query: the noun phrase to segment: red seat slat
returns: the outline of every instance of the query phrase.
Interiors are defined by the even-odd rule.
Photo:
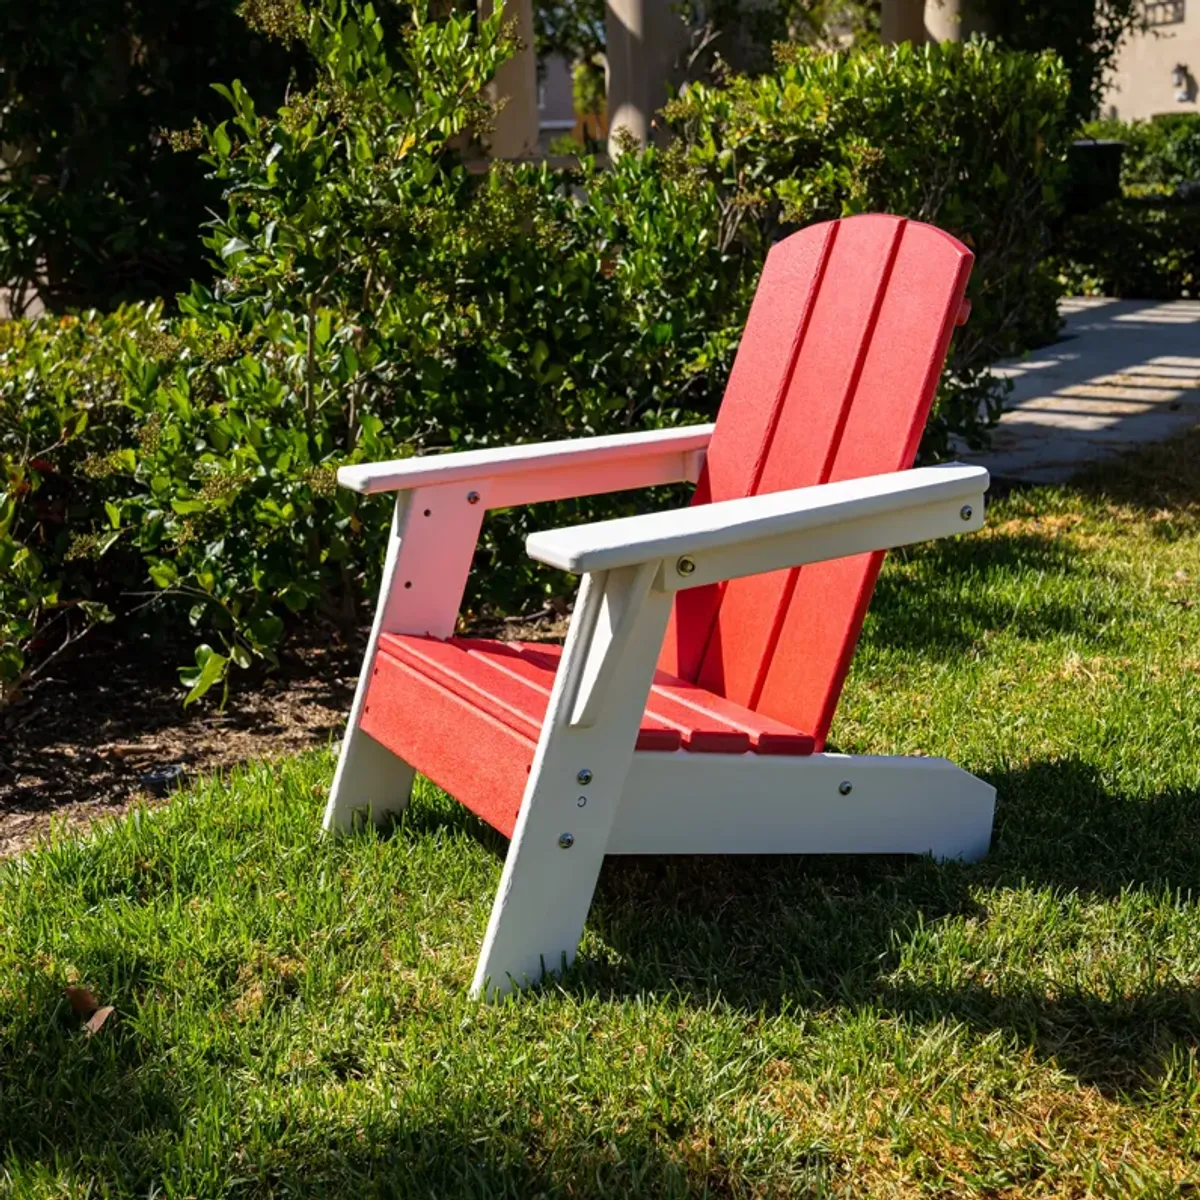
[[[562,650],[559,646],[466,639],[439,640],[423,636],[384,634],[380,640],[376,674],[388,657],[524,737],[537,742]],[[693,752],[811,754],[814,739],[775,719],[762,717],[697,686],[660,671],[656,676],[636,744],[639,750],[671,751],[682,748]]]
[[[537,743],[388,652],[382,645],[376,657],[359,727],[409,763],[418,764],[422,773],[506,836],[512,835]],[[464,753],[464,737],[469,737],[470,753]]]

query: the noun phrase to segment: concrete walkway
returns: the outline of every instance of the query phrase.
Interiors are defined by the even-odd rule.
[[[1060,340],[1021,359],[1002,362],[994,370],[1015,382],[1000,423],[993,432],[991,449],[983,454],[962,453],[962,460],[984,464],[996,478],[1029,483],[1061,482],[1086,465],[1169,436],[1200,423],[1200,300],[1138,301],[1072,297],[1059,306],[1067,321]]]

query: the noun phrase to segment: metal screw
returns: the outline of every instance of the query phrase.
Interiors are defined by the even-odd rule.
[[[969,521],[973,515],[973,510],[971,505],[964,505],[960,510],[960,516],[962,520]]]
[[[476,491],[473,490],[467,493],[467,500],[469,504],[474,505],[478,503],[480,499],[480,494]]]
[[[577,773],[577,782],[581,785],[589,785],[593,778],[593,773],[590,769],[584,768]]]
[[[574,835],[568,832],[564,832],[558,836],[558,844],[561,849],[570,849],[574,844]]]
[[[854,788],[850,781],[843,781],[839,784],[838,789],[839,793],[844,796],[850,794]]]
[[[580,796],[577,801],[577,807],[582,808],[586,806],[587,802],[586,796]]]
[[[696,566],[694,561],[691,557],[684,555],[677,560],[676,569],[679,574],[683,576],[689,576],[694,573]]]

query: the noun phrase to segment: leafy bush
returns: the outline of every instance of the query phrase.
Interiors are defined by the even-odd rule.
[[[1147,120],[1130,121],[1108,120],[1089,122],[1084,131],[1089,138],[1118,140],[1125,144],[1122,160],[1122,186],[1129,191],[1176,189],[1179,185],[1200,180],[1200,113],[1159,114]]]
[[[304,57],[264,33],[290,12],[287,0],[248,0],[241,6],[260,28],[249,31],[238,13],[238,0],[195,0],[181,5],[153,0],[40,0],[33,4],[9,1],[3,5],[5,37],[0,41],[0,74],[4,82],[4,102],[0,109],[0,286],[27,293],[34,286],[51,307],[113,304],[122,299],[171,294],[207,267],[194,233],[208,208],[219,203],[219,192],[206,184],[198,165],[173,155],[164,131],[218,118],[220,100],[209,88],[214,78],[240,75],[260,101],[280,102],[293,72],[305,73]]]
[[[399,44],[385,38],[370,6],[349,9],[336,1],[313,17],[307,43],[324,70],[318,84],[266,119],[239,84],[225,93],[236,115],[206,133],[206,156],[229,204],[206,240],[227,273],[215,291],[194,285],[173,320],[143,305],[81,322],[14,324],[0,362],[0,466],[12,553],[37,553],[43,578],[72,563],[64,584],[3,598],[6,682],[13,688],[35,668],[46,618],[62,611],[63,597],[91,596],[98,588],[83,568],[91,565],[111,605],[150,576],[159,598],[143,615],[184,618],[208,637],[186,679],[195,695],[278,644],[288,612],[348,609],[378,567],[387,520],[381,505],[334,489],[334,464],[407,452],[572,435],[679,420],[681,407],[710,408],[740,329],[739,270],[713,243],[713,197],[674,179],[660,155],[631,156],[601,175],[590,164],[567,176],[532,167],[472,176],[451,148],[489,115],[477,97],[506,48],[498,17],[472,32],[469,18],[427,22],[418,11]],[[490,574],[490,599],[512,602],[530,587],[514,542],[526,513],[493,523],[480,563],[505,553],[513,570]],[[55,516],[35,499],[52,490],[63,498]]]
[[[627,153],[602,173],[588,160],[571,172],[530,165],[472,172],[458,152],[490,118],[482,87],[508,49],[499,18],[431,20],[420,4],[393,37],[361,0],[320,0],[303,29],[317,82],[266,116],[239,83],[223,91],[233,117],[203,132],[203,155],[226,200],[205,238],[221,279],[180,296],[178,317],[141,304],[107,317],[11,325],[0,341],[0,552],[15,566],[0,584],[0,679],[13,695],[63,643],[112,611],[194,628],[201,643],[183,679],[193,698],[229,677],[230,667],[273,656],[291,615],[323,611],[345,620],[374,585],[386,532],[386,500],[365,500],[334,488],[333,469],[342,462],[703,420],[716,409],[768,240],[788,221],[806,221],[871,207],[896,209],[953,227],[977,244],[976,315],[955,352],[959,383],[942,402],[932,450],[953,430],[979,436],[980,364],[1047,325],[1045,282],[1031,264],[1054,185],[1062,86],[1053,61],[968,49],[881,52],[856,60],[798,55],[769,80],[688,93],[671,116],[689,136],[667,152]],[[530,570],[517,541],[528,523],[627,511],[620,498],[496,515],[489,523],[467,603],[513,606],[548,584]]]
[[[1130,35],[1146,26],[1145,6],[1141,0],[975,0],[975,5],[985,17],[988,30],[1008,49],[1033,53],[1050,50],[1061,59],[1070,81],[1070,106],[1074,124],[1094,117],[1107,89],[1119,51]]]
[[[1123,196],[1064,223],[1057,248],[1060,275],[1065,286],[1073,292],[1145,299],[1173,299],[1200,296],[1200,114],[1164,114],[1145,121],[1095,121],[1086,127],[1087,136],[1124,141],[1121,173]]]
[[[1200,202],[1169,196],[1125,196],[1071,220],[1064,226],[1060,248],[1062,279],[1069,292],[1146,299],[1174,299],[1200,296]]]
[[[798,47],[782,51],[777,72],[758,78],[737,78],[725,87],[692,87],[665,112],[680,137],[689,169],[717,190],[721,213],[719,244],[749,261],[761,261],[767,243],[790,227],[857,212],[884,210],[932,222],[959,236],[978,256],[970,285],[973,316],[952,347],[949,375],[925,441],[926,454],[943,450],[953,432],[977,444],[997,413],[1000,399],[985,370],[997,358],[1053,339],[1057,331],[1058,282],[1045,260],[1049,221],[1055,214],[1071,127],[1067,77],[1057,57],[1001,51],[984,42],[880,48],[847,54],[822,54]]]

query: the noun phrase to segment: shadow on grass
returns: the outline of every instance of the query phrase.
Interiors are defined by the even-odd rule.
[[[420,1118],[402,1102],[348,1109],[344,1120],[291,1114],[279,1101],[247,1111],[237,1078],[197,1061],[144,1061],[139,1037],[128,1029],[87,1043],[77,1036],[65,1045],[14,1055],[0,1070],[0,1194],[6,1181],[38,1181],[48,1194],[60,1194],[51,1179],[78,1183],[80,1195],[96,1186],[106,1195],[161,1195],[166,1183],[171,1194],[224,1196],[387,1197],[478,1197],[690,1195],[691,1164],[641,1132],[589,1144],[585,1130],[557,1132],[532,1105],[512,1105],[497,1113],[494,1095],[468,1093],[436,1104],[437,1120],[432,1123],[427,1102]]]
[[[1095,596],[1089,596],[1087,605],[1061,595],[1062,590],[1044,586],[1024,590],[1018,605],[1012,589],[1021,579],[1066,580],[1080,571],[1079,552],[1065,540],[1041,534],[1016,533],[999,536],[948,539],[895,555],[904,563],[896,563],[879,578],[868,614],[864,635],[872,644],[944,657],[954,657],[977,643],[983,635],[1002,631],[1032,641],[1065,634],[1092,633],[1107,622],[1110,612],[1098,610]]]
[[[1100,464],[1081,473],[1071,481],[1070,488],[1091,498],[1117,503],[1147,515],[1170,510],[1176,518],[1193,525],[1200,516],[1200,425],[1187,432],[1159,443],[1153,443],[1110,462]]]
[[[1115,904],[1130,890],[1186,893],[1200,876],[1200,788],[1144,799],[1110,792],[1089,765],[1069,762],[1040,763],[991,778],[1000,796],[996,836],[988,859],[972,866],[895,857],[703,857],[609,859],[593,907],[592,925],[613,952],[613,961],[578,963],[567,986],[619,997],[643,991],[678,992],[700,1006],[719,998],[748,1011],[872,1007],[919,1021],[961,1021],[983,1032],[1002,1030],[1084,1081],[1112,1093],[1146,1087],[1168,1066],[1174,1052],[1195,1047],[1200,1023],[1200,991],[1169,984],[1104,997],[1084,988],[1064,990],[1060,979],[1026,979],[1018,992],[968,983],[940,986],[896,980],[903,947],[954,918],[986,916],[977,898],[982,890],[1039,886]],[[948,949],[947,971],[962,966]]]

